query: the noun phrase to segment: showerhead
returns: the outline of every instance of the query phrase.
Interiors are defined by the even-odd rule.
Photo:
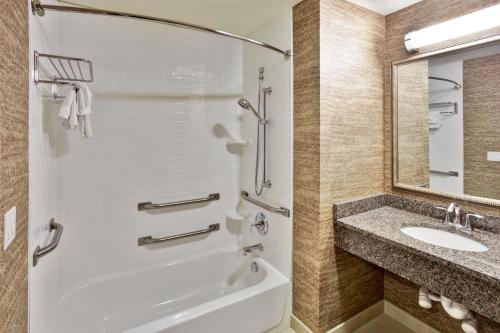
[[[243,98],[241,99],[239,99],[238,102],[237,102],[240,107],[246,110],[248,110],[252,111],[257,118],[261,121],[263,120],[261,117],[249,101]]]

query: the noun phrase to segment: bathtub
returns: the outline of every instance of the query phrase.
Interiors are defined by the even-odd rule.
[[[136,333],[260,333],[278,326],[283,320],[287,299],[290,294],[290,281],[264,260],[259,258],[245,257],[233,251],[225,251],[214,253],[156,267],[104,277],[91,281],[67,294],[58,302],[56,314],[54,333],[104,333],[113,332]],[[255,265],[259,269],[255,272]]]

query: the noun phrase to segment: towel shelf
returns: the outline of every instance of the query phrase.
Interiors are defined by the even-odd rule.
[[[290,217],[290,211],[288,208],[282,207],[276,208],[278,207],[274,207],[262,202],[249,197],[249,196],[248,192],[242,190],[241,195],[243,199],[254,204],[271,212],[276,213],[282,215],[286,217]]]
[[[186,205],[215,201],[220,199],[220,193],[213,193],[204,198],[193,199],[173,202],[164,203],[160,203],[144,202],[138,204],[138,209],[139,211],[155,209],[167,208]]]
[[[92,61],[86,59],[80,58],[40,53],[34,50],[34,83],[40,83],[58,85],[67,85],[76,86],[75,82],[94,82]]]
[[[50,242],[47,246],[43,247],[38,246],[35,250],[33,254],[33,266],[36,266],[38,262],[38,259],[53,251],[58,245],[62,235],[63,229],[64,229],[62,225],[58,223],[57,224],[53,218],[50,221],[50,231],[54,230],[55,232],[53,237]]]
[[[458,103],[454,102],[442,102],[438,103],[431,103],[429,104],[429,108],[444,108],[453,106],[454,110],[453,112],[447,111],[440,111],[440,114],[445,115],[453,115],[458,114]]]
[[[164,242],[182,239],[186,238],[205,234],[213,232],[220,230],[220,224],[219,223],[215,224],[211,224],[207,229],[199,230],[191,232],[170,236],[159,238],[154,238],[151,236],[142,237],[138,239],[138,246],[142,246],[152,244],[162,243]]]

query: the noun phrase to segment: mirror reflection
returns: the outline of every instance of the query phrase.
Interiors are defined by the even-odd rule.
[[[395,99],[396,140],[395,179],[397,183],[461,195],[469,195],[500,200],[500,44],[496,44],[405,64],[396,65],[394,69]]]

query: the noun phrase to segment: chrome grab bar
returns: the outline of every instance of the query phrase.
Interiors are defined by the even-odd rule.
[[[151,236],[142,237],[138,239],[138,246],[140,246],[165,242],[175,240],[196,236],[213,232],[220,230],[220,224],[219,223],[215,224],[212,224],[206,229],[191,232],[170,236],[159,238],[154,238]]]
[[[280,208],[273,207],[267,204],[251,198],[249,197],[249,193],[245,191],[241,191],[241,195],[243,199],[254,204],[271,212],[279,214],[288,217],[290,217],[290,210],[284,207],[278,207]]]
[[[64,229],[62,225],[58,223],[56,223],[54,218],[53,217],[50,221],[50,231],[55,230],[54,236],[53,237],[51,241],[47,246],[43,247],[38,246],[35,250],[33,254],[33,267],[36,266],[40,257],[44,256],[52,251],[58,246],[63,230]]]
[[[459,172],[455,171],[442,171],[434,170],[430,170],[428,171],[432,174],[439,175],[450,176],[457,177],[459,176]]]
[[[193,199],[174,202],[165,203],[161,203],[143,202],[138,204],[138,210],[140,211],[153,209],[157,209],[173,207],[192,204],[207,202],[218,200],[220,199],[220,193],[213,193],[204,198]]]

